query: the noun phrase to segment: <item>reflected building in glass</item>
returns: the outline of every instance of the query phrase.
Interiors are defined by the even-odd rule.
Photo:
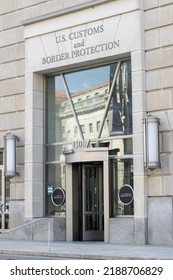
[[[48,169],[46,182],[55,186],[63,186],[65,189],[65,171],[64,173],[65,160],[64,151],[73,148],[73,141],[79,141],[82,139],[87,140],[88,144],[87,148],[92,147],[108,147],[109,150],[110,164],[114,178],[110,183],[111,192],[118,193],[118,190],[123,184],[128,183],[133,187],[133,160],[131,159],[128,165],[129,159],[124,160],[120,171],[119,171],[117,159],[121,162],[121,157],[125,155],[132,156],[132,100],[131,77],[131,62],[128,60],[121,63],[116,82],[110,94],[111,87],[117,68],[117,63],[65,74],[47,78],[47,90],[46,94],[47,114],[47,165]],[[114,210],[111,215],[114,216],[118,213],[124,215],[128,214],[133,214],[133,201],[129,211],[122,211]],[[118,207],[118,195],[114,194],[111,209]],[[48,205],[51,204],[51,209],[56,208],[52,203],[48,195]],[[53,213],[48,210],[49,214]]]

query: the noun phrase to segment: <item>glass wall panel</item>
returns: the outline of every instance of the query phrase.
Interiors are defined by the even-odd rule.
[[[134,213],[134,204],[133,200],[127,205],[123,203],[122,202],[120,198],[120,192],[121,188],[125,185],[127,185],[133,189],[133,160],[131,159],[122,159],[120,160],[115,160],[111,161],[112,171],[112,181],[110,185],[111,189],[110,188],[111,212],[111,217],[114,217],[118,215],[133,215]]]
[[[83,135],[85,139],[98,138],[98,133],[103,120],[103,116],[105,113],[106,104],[109,94],[116,69],[117,63],[109,65],[103,66],[90,69],[73,72],[64,75],[70,95],[71,101],[74,107]],[[73,114],[69,99],[64,87],[61,76],[57,75],[56,77],[48,77],[47,80],[46,106],[47,112],[47,143],[62,142],[77,140],[81,139],[76,119]],[[131,78],[131,61],[125,61],[121,63],[120,71],[114,88],[110,105],[108,110],[101,137],[105,137],[117,135],[127,135],[132,134],[132,101]]]
[[[55,76],[57,77],[48,77],[47,80],[46,104],[47,131],[46,132],[47,139],[46,143],[63,142],[67,142],[72,140],[75,138],[79,138],[79,134],[76,130],[76,122],[74,117],[72,111],[68,98],[65,92],[61,77],[59,76]]]
[[[117,64],[113,64],[113,66],[109,65],[75,72],[67,74],[64,76],[66,80],[72,101],[85,139],[98,138],[98,134],[103,117],[106,106],[106,102],[108,97],[108,93],[110,88],[110,77],[111,73],[114,76]]]
[[[61,145],[59,146],[49,146],[47,147],[46,160],[48,162],[53,161],[57,161],[64,160],[63,150],[63,146]]]
[[[128,155],[132,155],[133,153],[133,147],[132,138],[118,139],[112,139],[108,138],[106,141],[106,139],[97,141],[92,140],[90,144],[92,148],[93,147],[96,147],[99,142],[99,147],[108,147],[109,149],[109,158],[115,158],[115,156],[122,157],[120,156]]]
[[[120,71],[117,80],[116,84],[114,88],[113,93],[106,120],[104,125],[103,130],[101,137],[114,136],[124,134],[122,135],[127,135],[132,134],[132,99],[131,76],[131,63],[130,61],[126,61],[121,63]],[[112,82],[115,70],[115,66],[111,64],[110,69],[110,84],[112,84]]]
[[[128,138],[126,139],[119,139],[111,140],[109,143],[109,155],[112,156],[120,156],[129,155],[133,154],[133,149],[132,138]]]
[[[65,215],[65,204],[59,207],[58,207],[53,204],[51,199],[51,195],[49,191],[49,187],[52,186],[53,188],[54,189],[58,187],[60,187],[64,189],[65,191],[65,163],[61,163],[57,164],[54,164],[46,165],[46,197],[47,199],[46,208],[47,215]]]
[[[3,165],[3,152],[0,151],[0,165]]]
[[[117,63],[114,63],[93,68],[76,71],[46,78],[46,195],[47,215],[55,215],[65,213],[65,206],[59,207],[54,206],[51,200],[51,197],[47,190],[49,186],[65,188],[65,163],[64,151],[73,149],[73,141],[81,140],[81,132],[86,140],[91,140],[90,145],[92,147],[99,145],[101,147],[109,147],[109,157],[112,164],[112,179],[111,191],[112,217],[118,214],[127,215],[133,214],[133,204],[128,206],[120,205],[117,194],[119,189],[124,182],[132,182],[132,169],[133,163],[129,160],[115,161],[116,156],[120,157],[133,154],[133,149],[132,138],[122,137],[118,139],[116,136],[127,135],[131,137],[132,131],[132,100],[131,77],[131,62],[127,60],[122,62],[120,68],[113,90],[111,91],[111,87],[117,68]],[[63,78],[64,77],[67,87],[64,87]]]
[[[46,148],[46,162],[52,162],[56,161],[65,162],[65,159],[64,152],[66,152],[72,149],[72,143],[63,144],[63,145],[57,143],[56,145],[48,145]]]

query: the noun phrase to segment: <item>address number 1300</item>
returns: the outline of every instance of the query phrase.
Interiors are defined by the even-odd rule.
[[[89,140],[81,140],[77,141],[74,141],[73,144],[73,149],[82,149],[87,148],[89,144]]]

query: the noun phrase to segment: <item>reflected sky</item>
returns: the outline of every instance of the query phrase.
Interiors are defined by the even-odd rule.
[[[110,66],[105,66],[96,68],[69,73],[64,75],[67,82],[70,93],[73,93],[78,92],[85,89],[93,87],[93,86],[101,84],[101,83],[109,81],[110,75]],[[60,89],[64,89],[62,82],[56,77],[56,90]]]

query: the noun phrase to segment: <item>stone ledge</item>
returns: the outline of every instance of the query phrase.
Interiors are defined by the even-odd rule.
[[[15,240],[27,240],[48,241],[50,237],[50,241],[65,241],[65,217],[61,217],[55,218],[57,217],[53,218],[41,218],[32,222],[29,222],[25,224],[15,228],[1,232],[0,237],[0,239]]]
[[[66,15],[70,13],[72,13],[83,10],[87,8],[89,8],[103,4],[106,4],[115,0],[95,0],[94,2],[92,1],[87,2],[83,4],[75,5],[75,6],[63,9],[40,16],[32,18],[27,20],[21,21],[21,24],[25,26],[31,24],[39,22],[45,20],[54,18],[60,16]]]

